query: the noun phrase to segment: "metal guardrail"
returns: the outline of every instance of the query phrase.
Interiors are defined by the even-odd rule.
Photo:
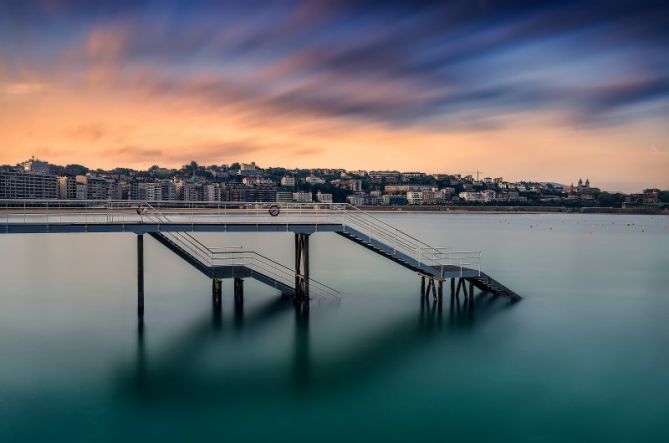
[[[481,271],[481,251],[456,251],[443,247],[434,247],[353,205],[340,203],[284,203],[262,202],[210,202],[105,200],[0,200],[0,224],[33,223],[79,223],[83,224],[114,223],[124,224],[131,223],[199,223],[277,223],[342,224],[346,230],[347,225],[365,234],[370,242],[376,240],[390,247],[394,255],[402,254],[413,258],[421,266],[441,267],[446,266],[473,267]],[[171,233],[172,237],[189,245],[198,257],[211,256],[193,236],[187,233]],[[271,216],[268,209],[276,205],[281,209],[278,216]],[[142,205],[150,207],[151,211],[137,211]]]

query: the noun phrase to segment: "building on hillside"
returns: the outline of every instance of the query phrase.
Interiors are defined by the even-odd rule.
[[[482,194],[479,192],[466,191],[464,192],[460,192],[459,195],[460,198],[468,202],[483,202],[484,200]]]
[[[305,178],[305,182],[311,185],[323,184],[325,183],[325,179],[311,175]]]
[[[333,197],[331,193],[324,193],[318,192],[317,195],[317,201],[320,203],[333,203]]]
[[[312,203],[313,201],[313,194],[310,192],[294,192],[293,195],[293,201],[300,203]]]
[[[370,171],[368,175],[371,182],[379,184],[382,183],[398,183],[400,180],[400,173],[396,171]]]
[[[279,203],[289,203],[293,202],[293,192],[277,191],[276,194],[276,199],[275,201]]]
[[[406,185],[385,185],[384,189],[386,193],[391,193],[404,194],[407,192],[414,192],[431,191],[435,189],[431,186],[427,185],[422,185],[408,184]]]
[[[86,191],[86,195],[85,199],[90,200],[107,200],[110,196],[110,181],[104,178],[88,175],[77,175],[76,180],[77,184],[85,186]]]
[[[205,186],[204,195],[206,201],[211,202],[221,202],[221,187],[217,184],[208,184]]]
[[[428,205],[440,205],[446,203],[447,194],[442,191],[438,190],[433,190],[429,191],[420,191],[421,197],[421,204]]]
[[[58,178],[58,198],[65,200],[73,200],[77,198],[77,187],[76,178],[69,176],[62,176]]]
[[[413,205],[418,205],[423,204],[423,192],[419,191],[409,191],[407,192],[406,193],[406,197],[408,204]]]
[[[496,192],[493,190],[485,190],[481,192],[481,196],[484,202],[492,202],[496,200]]]
[[[372,197],[366,194],[362,193],[358,193],[356,194],[347,196],[347,203],[356,206],[375,206],[379,204],[379,199],[375,197]]]
[[[407,205],[408,203],[406,196],[402,195],[394,195],[386,194],[381,196],[379,202],[381,205],[388,206]]]
[[[26,161],[21,164],[24,172],[30,173],[51,174],[51,165],[47,162],[42,161],[32,157],[30,160]]]
[[[4,172],[0,172],[0,199],[57,199],[59,194],[58,189],[58,180],[56,176],[38,173]]]
[[[404,172],[400,175],[402,183],[403,182],[408,182],[426,177],[426,174],[422,172]]]
[[[281,178],[281,186],[290,187],[294,187],[295,185],[295,178],[296,177],[287,175]]]
[[[245,201],[250,202],[274,202],[276,198],[276,188],[273,184],[271,185],[261,185],[249,187],[246,188],[246,192]]]
[[[199,183],[186,182],[182,182],[183,200],[193,202],[204,201],[204,190],[203,186]]]
[[[242,179],[242,183],[249,186],[256,185],[273,185],[275,184],[273,180],[272,179],[268,177],[256,176],[248,176],[250,177],[245,177]]]
[[[257,168],[257,167],[254,161],[250,163],[242,163],[238,172],[238,175],[243,176],[257,176],[262,174],[261,170]]]

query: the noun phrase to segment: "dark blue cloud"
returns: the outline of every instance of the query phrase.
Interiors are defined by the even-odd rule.
[[[139,81],[155,95],[193,94],[213,104],[251,103],[269,107],[275,113],[325,116],[400,125],[427,124],[448,127],[469,120],[489,125],[493,119],[510,114],[542,111],[560,114],[587,124],[619,123],[629,109],[629,120],[651,115],[658,104],[667,107],[669,76],[669,4],[665,1],[503,1],[414,2],[336,1],[247,1],[243,2],[89,1],[44,0],[40,2],[10,1],[0,2],[0,55],[9,69],[27,61],[37,69],[48,69],[59,49],[82,47],[96,33],[117,40],[112,52],[104,55],[124,67],[120,72],[137,81],[139,69],[154,68],[151,75]],[[82,51],[81,57],[73,62],[72,71],[100,62],[101,53]]]

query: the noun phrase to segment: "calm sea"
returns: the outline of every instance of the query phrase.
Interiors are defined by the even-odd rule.
[[[222,318],[212,315],[211,282],[150,238],[145,239],[146,309],[144,329],[137,328],[135,238],[130,234],[0,235],[0,442],[63,441],[74,442],[185,441],[352,441],[667,442],[669,433],[669,216],[382,214],[382,218],[431,243],[466,250],[483,250],[483,269],[525,298],[517,304],[480,295],[472,313],[444,297],[443,304],[421,302],[418,276],[334,234],[321,233],[311,236],[312,276],[342,291],[341,302],[325,299],[312,303],[308,319],[302,318],[271,289],[247,280],[243,310],[233,306],[231,281],[225,281]],[[290,265],[294,239],[288,234],[212,234],[199,237],[210,246],[245,245]]]

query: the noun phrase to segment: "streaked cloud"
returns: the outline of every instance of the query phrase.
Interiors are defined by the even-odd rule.
[[[107,1],[95,2],[48,0],[0,3],[0,42],[0,65],[0,105],[23,111],[4,138],[26,146],[53,146],[59,142],[85,143],[101,155],[140,162],[156,157],[178,163],[183,153],[219,160],[224,157],[263,155],[273,157],[272,149],[284,149],[288,160],[331,160],[336,144],[374,150],[373,141],[404,140],[406,150],[423,149],[435,156],[448,140],[477,139],[477,144],[467,143],[470,163],[495,155],[502,149],[479,138],[509,142],[506,134],[569,134],[571,146],[562,148],[583,151],[594,140],[613,140],[612,134],[628,133],[626,140],[637,145],[664,146],[669,130],[662,127],[669,110],[669,29],[666,25],[669,4],[657,1],[481,2],[254,1],[238,2],[202,1]],[[61,106],[79,117],[54,116],[48,124],[43,120]],[[373,167],[370,159],[358,166]]]
[[[0,85],[0,92],[4,94],[11,95],[22,95],[39,93],[48,90],[48,85],[43,83],[17,82],[12,83],[6,83]]]

